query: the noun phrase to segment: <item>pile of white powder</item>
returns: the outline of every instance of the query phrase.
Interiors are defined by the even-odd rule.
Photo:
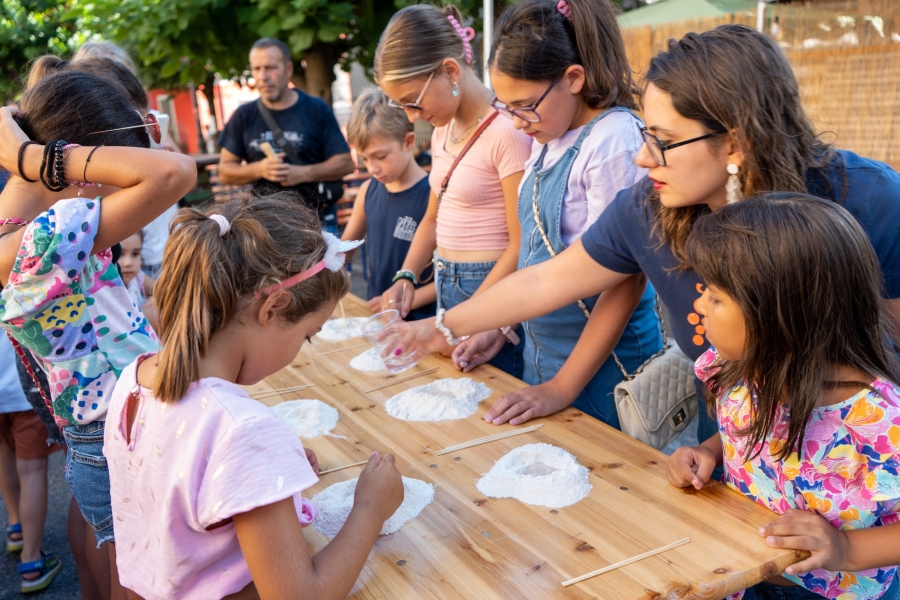
[[[338,410],[318,400],[296,400],[281,403],[271,407],[272,412],[291,426],[300,438],[311,438],[328,434],[335,428],[339,418]]]
[[[381,357],[379,349],[373,347],[350,360],[350,366],[356,370],[368,372],[373,372],[386,370],[386,366]]]
[[[313,524],[317,531],[330,538],[335,537],[348,517],[353,505],[357,479],[352,479],[330,486],[311,499],[318,509],[319,513]],[[423,481],[402,476],[404,491],[404,500],[397,510],[384,524],[380,533],[384,535],[393,533],[401,528],[405,523],[414,518],[434,499],[434,486]]]
[[[441,421],[467,418],[476,412],[478,403],[492,395],[490,388],[469,378],[446,378],[437,380],[429,384],[410,389],[393,396],[385,405],[386,411],[395,418],[410,421]]]
[[[348,318],[338,318],[329,320],[324,323],[321,330],[316,337],[330,341],[339,341],[362,336],[361,326],[367,319],[363,317],[352,317]]]
[[[476,487],[481,493],[493,498],[514,498],[529,504],[553,508],[559,508],[574,504],[586,497],[592,488],[588,480],[588,470],[579,464],[573,455],[558,447],[547,444],[530,444],[512,450],[495,463],[491,470],[477,482]]]

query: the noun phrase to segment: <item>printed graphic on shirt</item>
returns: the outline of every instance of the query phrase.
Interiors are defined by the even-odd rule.
[[[262,153],[260,146],[263,142],[268,142],[277,152],[279,147],[275,140],[272,132],[267,130],[261,133],[259,138],[251,140],[249,144],[250,151]],[[299,153],[304,144],[305,134],[294,131],[283,130],[284,140],[291,146],[294,153]]]
[[[693,304],[695,312],[688,313],[687,320],[690,325],[694,327],[695,333],[692,339],[693,343],[699,347],[707,347],[709,343],[704,336],[706,332],[705,327],[705,323],[706,319],[701,317],[699,313],[698,304],[700,298],[698,297]],[[701,297],[706,289],[701,282],[696,285],[696,290]]]
[[[408,216],[403,216],[398,218],[393,234],[393,237],[404,241],[411,242],[413,239],[417,226],[417,222],[412,218]]]

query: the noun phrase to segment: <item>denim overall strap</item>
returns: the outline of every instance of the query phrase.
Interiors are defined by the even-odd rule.
[[[614,112],[634,113],[625,108],[614,107],[599,114],[586,125],[573,144],[567,148],[559,159],[545,168],[546,147],[528,174],[522,186],[518,206],[518,214],[522,228],[522,237],[518,267],[520,269],[547,261],[567,247],[561,235],[562,211],[572,169],[584,141],[598,122]],[[571,353],[587,323],[587,319],[597,300],[595,296],[524,323],[524,381],[533,385],[545,382],[553,378]],[[575,401],[575,406],[613,426],[619,426],[611,396],[612,387],[624,378],[623,371],[635,369],[658,348],[658,323],[653,306],[654,293],[650,285],[645,295],[614,352],[628,357],[620,369],[613,357],[608,360],[582,394],[586,402]],[[603,398],[603,402],[590,402],[589,395]],[[597,389],[592,395],[588,392],[592,385]],[[537,212],[534,208],[535,198],[539,204]],[[638,327],[632,327],[637,317]]]

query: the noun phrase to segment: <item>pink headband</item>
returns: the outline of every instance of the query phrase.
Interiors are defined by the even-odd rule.
[[[570,9],[566,0],[559,0],[556,6],[559,13],[563,15],[566,19],[571,21]]]
[[[268,287],[255,294],[255,298],[260,298],[271,293],[300,283],[322,271],[325,267],[325,260],[323,259],[310,268],[295,275],[281,282]]]
[[[466,64],[472,64],[473,54],[470,42],[476,36],[474,29],[470,27],[463,28],[454,16],[450,15],[447,15],[447,19],[451,24],[456,32],[462,40],[466,57]]]
[[[328,231],[323,231],[322,233],[327,245],[326,252],[324,258],[308,269],[288,278],[281,282],[272,285],[254,294],[257,299],[276,291],[296,285],[314,276],[326,268],[332,271],[339,271],[344,265],[346,252],[356,248],[363,244],[364,240],[343,242]]]

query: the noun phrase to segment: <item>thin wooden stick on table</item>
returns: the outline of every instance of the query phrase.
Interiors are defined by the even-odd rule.
[[[410,376],[395,380],[377,387],[370,389],[364,391],[364,393],[370,393],[376,391],[404,382],[426,375],[439,371],[439,367],[436,367]]]
[[[685,538],[681,540],[668,545],[633,557],[619,562],[575,578],[562,582],[562,585],[566,587],[571,585],[633,563],[664,552],[679,546],[686,544],[690,542],[690,538]]]
[[[269,390],[261,391],[249,395],[255,399],[261,399],[302,390],[315,386],[315,384],[303,385]]]
[[[315,356],[324,356],[341,352],[348,350],[356,349],[371,345],[367,342],[365,343],[359,344],[352,346],[330,350],[326,352],[317,352]]]
[[[449,446],[434,453],[440,455],[475,446],[488,443],[507,438],[527,433],[533,432],[541,428],[543,424],[538,425],[497,434],[476,439],[456,445]]]
[[[367,460],[329,469],[324,471],[320,471],[318,474],[319,476],[330,473],[361,465],[367,464],[369,460]],[[393,450],[393,446],[381,455],[383,456],[389,453]]]

